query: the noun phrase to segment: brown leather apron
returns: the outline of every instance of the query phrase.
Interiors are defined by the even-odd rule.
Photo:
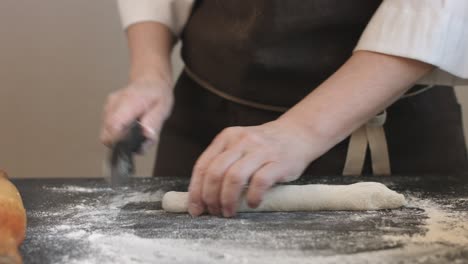
[[[350,56],[362,32],[382,0],[360,0],[354,1],[320,0],[303,1],[295,0],[205,0],[196,2],[191,16],[182,36],[183,46],[182,55],[187,67],[196,78],[183,72],[176,85],[175,92],[176,101],[173,113],[162,131],[154,174],[156,176],[190,176],[195,161],[217,133],[228,126],[242,126],[259,125],[277,118],[281,112],[261,106],[271,106],[285,110],[297,103],[339,68]],[[387,121],[384,126],[387,137],[392,172],[398,174],[425,174],[458,173],[466,169],[466,154],[460,110],[453,89],[448,87],[436,87],[428,91],[399,101],[387,109]],[[309,166],[304,175],[341,175],[346,161],[349,139],[346,139]],[[363,174],[371,174],[372,168],[368,154],[363,169]],[[209,83],[216,91],[207,89],[199,80]],[[245,105],[231,98],[252,103]]]

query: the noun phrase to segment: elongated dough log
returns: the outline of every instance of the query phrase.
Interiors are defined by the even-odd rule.
[[[241,199],[238,210],[239,212],[284,211],[306,211],[329,210],[368,210],[391,209],[398,208],[406,204],[404,196],[388,188],[383,184],[375,182],[361,182],[349,185],[325,185],[321,184],[301,185],[283,185],[277,186],[268,191],[259,207],[254,209],[248,207],[243,195]],[[164,195],[162,202],[163,209],[168,212],[179,213],[183,213],[187,212],[188,206],[188,192],[169,192]]]

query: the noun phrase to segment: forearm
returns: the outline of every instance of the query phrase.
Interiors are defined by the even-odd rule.
[[[355,53],[338,71],[299,103],[283,115],[280,120],[300,126],[299,130],[310,137],[316,149],[312,155],[314,159],[321,155],[333,146],[341,141],[363,124],[390,105],[409,89],[416,81],[431,70],[432,66],[418,61],[370,52],[362,51]]]
[[[130,80],[143,79],[159,79],[171,83],[172,81],[171,52],[174,45],[175,39],[173,35],[165,25],[155,22],[145,22],[132,25],[128,28],[127,33],[128,42],[130,53]]]
[[[104,144],[109,146],[124,136],[128,128],[133,121],[139,119],[145,136],[151,142],[155,142],[158,136],[164,122],[169,115],[173,104],[173,92],[171,62],[171,52],[174,42],[174,37],[167,27],[162,24],[155,22],[146,22],[133,24],[127,28],[127,33],[130,55],[130,79],[128,85],[110,94],[107,100],[104,112],[104,119],[103,126],[101,130],[101,140]]]

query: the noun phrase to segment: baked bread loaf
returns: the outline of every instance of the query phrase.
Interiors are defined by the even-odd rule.
[[[24,239],[26,230],[26,214],[20,194],[14,185],[9,181],[6,173],[0,170],[0,264],[13,264],[22,263],[22,259],[19,253],[18,248]]]

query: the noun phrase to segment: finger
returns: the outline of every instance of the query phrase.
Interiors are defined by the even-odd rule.
[[[106,129],[103,127],[102,126],[100,133],[100,140],[104,145],[109,147],[111,144],[110,136]]]
[[[119,89],[119,91],[111,93],[107,98],[107,100],[103,113],[103,117],[107,117],[116,107],[117,102],[119,101],[120,95],[122,93]]]
[[[164,122],[167,118],[170,110],[166,104],[158,103],[153,107],[146,113],[142,116],[140,123],[143,128],[144,135],[151,140],[156,141],[159,136],[162,126]]]
[[[188,191],[189,191],[188,211],[191,216],[196,217],[202,214],[205,210],[205,206],[202,200],[202,196],[204,173],[198,173],[196,177],[192,176],[189,187]]]
[[[262,200],[264,195],[276,182],[283,177],[285,173],[284,168],[277,163],[267,163],[256,172],[251,179],[248,189],[246,197],[248,206],[251,208],[257,208],[260,204]]]
[[[125,95],[121,95],[115,104],[113,109],[110,109],[109,112],[105,118],[105,129],[108,135],[111,142],[113,142],[122,137],[125,131],[129,127],[130,123],[139,118],[145,112],[148,107],[145,101],[142,99],[130,94]]]
[[[207,207],[210,214],[215,215],[221,215],[221,204],[220,197],[223,180],[225,174],[229,167],[242,157],[242,149],[232,149],[224,152],[219,155],[213,159],[205,173],[203,185],[202,198],[204,203]]]
[[[200,167],[204,167],[206,168],[209,163],[218,155],[226,149],[228,145],[233,139],[231,138],[235,138],[235,136],[229,132],[230,128],[224,130],[215,137],[211,143],[206,149],[200,156],[197,162],[195,167],[199,166]]]
[[[109,146],[111,143],[110,136],[107,130],[107,126],[106,126],[109,114],[110,113],[112,109],[114,109],[118,98],[118,94],[114,92],[107,97],[107,99],[102,116],[102,123],[100,133],[100,139],[103,144]]]
[[[258,169],[262,167],[265,161],[264,155],[260,153],[252,153],[244,156],[231,166],[228,170],[225,176],[222,187],[221,196],[221,202],[223,214],[224,217],[231,217],[235,215],[238,204],[239,198],[244,188],[248,181]]]
[[[189,189],[189,213],[193,216],[197,216],[203,213],[205,206],[202,199],[203,178],[206,170],[211,161],[224,150],[228,142],[229,136],[222,132],[218,135],[217,135],[213,141],[201,155],[198,159],[195,165],[192,173],[190,186]]]

